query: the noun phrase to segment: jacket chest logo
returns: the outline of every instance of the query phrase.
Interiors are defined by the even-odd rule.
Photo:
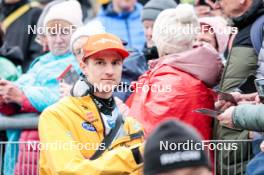
[[[83,128],[88,131],[95,132],[96,132],[96,128],[90,123],[85,121],[85,122],[82,123],[82,128]]]

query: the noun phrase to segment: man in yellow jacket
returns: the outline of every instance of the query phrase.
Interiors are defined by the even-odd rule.
[[[115,104],[112,89],[120,83],[121,77],[123,59],[130,55],[124,48],[120,39],[114,35],[105,33],[94,35],[89,37],[86,44],[83,49],[84,57],[80,62],[80,66],[85,76],[83,81],[88,86],[86,93],[81,95],[77,95],[82,89],[75,88],[78,84],[73,87],[72,96],[66,97],[48,108],[41,114],[39,125],[40,145],[40,175],[109,175],[142,174],[142,163],[143,131],[140,125],[132,118],[120,115],[119,111]]]

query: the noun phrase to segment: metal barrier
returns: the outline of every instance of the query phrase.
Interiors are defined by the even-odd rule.
[[[253,155],[252,154],[252,140],[213,140],[209,141],[204,141],[208,144],[212,144],[214,148],[215,149],[211,150],[211,154],[210,156],[212,161],[212,156],[213,158],[213,169],[214,175],[244,175],[246,170],[246,166],[247,164],[251,159]],[[208,155],[208,157],[210,153],[210,149],[209,148]],[[247,150],[242,149],[246,146]]]
[[[245,173],[245,168],[244,164],[238,160],[236,156],[244,154],[244,150],[241,152],[237,153],[235,149],[240,144],[251,144],[251,140],[213,140],[209,141],[204,141],[205,146],[208,150],[208,156],[212,158],[213,157],[214,166],[213,167],[213,175],[241,175]],[[12,161],[8,162],[4,162],[2,158],[1,158],[4,153],[4,147],[9,145],[8,149],[14,149],[14,151],[11,151],[13,155],[10,155],[10,158],[14,159],[18,154],[19,166],[17,163],[14,170],[16,175],[38,175],[39,159],[38,142],[0,142],[0,169],[3,169],[4,164],[8,167],[8,163],[12,163]],[[233,148],[236,154],[228,154],[228,156],[223,156],[225,151]],[[19,147],[19,150],[24,150],[24,154],[16,152],[16,147]],[[233,167],[233,165],[237,165],[241,164],[238,169],[236,168],[231,168],[231,163]],[[226,165],[222,162],[225,158],[229,163]],[[0,175],[7,175],[3,171]],[[251,150],[247,150],[248,153],[251,153]],[[250,159],[251,155],[248,155],[248,159]],[[219,149],[222,146],[223,150]],[[30,166],[34,164],[36,166]],[[220,157],[217,156],[219,153]]]
[[[1,170],[0,175],[7,175],[11,174],[20,175],[38,175],[39,163],[39,159],[38,142],[0,142],[0,168]],[[4,156],[7,156],[5,160],[8,160],[5,162],[3,157],[4,153],[4,149],[9,149],[11,154]],[[25,150],[23,151],[20,150]]]
[[[204,146],[207,151],[208,149],[208,155],[211,159],[213,164],[213,175],[241,175],[245,173],[245,168],[247,163],[252,157],[251,152],[252,144],[252,140],[212,140],[208,141],[203,141]],[[0,142],[0,175],[38,175],[39,163],[39,153],[38,146],[39,142]],[[4,116],[0,114],[0,130],[13,129],[36,129],[38,124],[38,114],[21,114],[10,117]],[[6,170],[6,167],[13,167],[12,173],[8,172],[4,172],[4,167]],[[5,154],[5,150],[8,150],[9,155]],[[246,146],[247,150],[243,150]],[[4,155],[6,160],[4,162]]]
[[[0,114],[0,130],[13,129],[37,129],[38,123],[39,117],[38,119],[39,114],[37,113],[23,113],[25,114],[20,114],[12,115],[11,117]]]
[[[32,147],[32,143],[36,145],[38,143],[18,142],[6,142],[0,141],[0,175],[13,175],[14,173],[17,175],[38,175],[38,169],[30,165],[34,165],[38,166],[39,153],[38,149]],[[4,131],[10,129],[37,129],[38,123],[39,118],[37,113],[26,113],[22,114],[18,114],[10,116],[5,116],[0,113],[0,131]],[[27,154],[23,154],[19,153],[22,149],[26,150]],[[22,166],[16,163],[19,158]],[[8,149],[8,154],[4,151]],[[8,169],[8,172],[4,172]],[[25,167],[30,166],[32,167]]]

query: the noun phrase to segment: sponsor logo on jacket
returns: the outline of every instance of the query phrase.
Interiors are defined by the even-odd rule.
[[[95,132],[96,132],[96,129],[91,123],[87,122],[83,122],[82,124],[82,128],[83,128],[88,131]]]

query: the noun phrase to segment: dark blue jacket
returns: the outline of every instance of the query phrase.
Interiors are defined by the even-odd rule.
[[[130,49],[130,56],[124,60],[123,68],[122,73],[121,85],[121,90],[117,92],[114,92],[114,96],[118,97],[119,98],[124,102],[125,102],[132,92],[131,93],[129,88],[130,86],[132,81],[137,81],[140,76],[145,73],[148,69],[148,65],[146,59],[142,53],[136,50]]]

